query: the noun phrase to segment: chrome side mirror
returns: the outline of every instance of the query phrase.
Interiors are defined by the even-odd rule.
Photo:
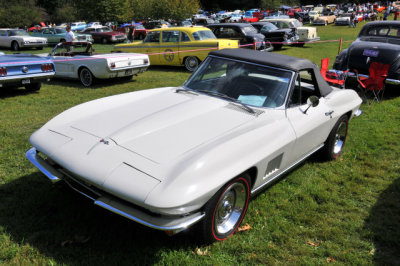
[[[310,107],[314,107],[318,106],[319,102],[319,98],[317,96],[311,95],[313,96],[310,96],[307,100],[308,107],[303,112],[305,115]]]
[[[313,95],[311,96],[307,99],[307,104],[313,107],[316,107],[319,103],[319,98],[316,96]]]

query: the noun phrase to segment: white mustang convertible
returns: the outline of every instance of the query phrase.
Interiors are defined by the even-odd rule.
[[[362,112],[358,109],[362,101],[354,90],[343,90],[330,87],[323,79],[316,65],[307,60],[277,54],[241,49],[228,49],[211,53],[198,69],[183,86],[153,89],[108,97],[81,104],[62,113],[51,120],[29,138],[33,146],[26,154],[27,158],[52,181],[64,180],[75,190],[92,200],[97,205],[144,225],[174,234],[194,225],[201,231],[199,237],[208,242],[224,240],[236,231],[246,212],[250,197],[318,150],[325,159],[335,159],[342,153],[350,119]]]
[[[94,50],[91,42],[63,42],[56,45],[52,51],[48,56],[51,56],[55,64],[56,72],[55,77],[58,78],[79,79],[84,87],[92,86],[95,81],[102,79],[121,78],[129,80],[135,75],[146,71],[150,64],[148,56],[144,54],[132,53],[121,53],[99,54],[93,54]]]

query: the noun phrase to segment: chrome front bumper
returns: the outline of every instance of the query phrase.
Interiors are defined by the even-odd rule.
[[[191,213],[185,216],[170,216],[154,215],[124,201],[102,192],[91,188],[71,176],[65,171],[61,171],[55,168],[46,160],[42,158],[36,148],[33,147],[26,152],[27,159],[34,165],[54,183],[58,181],[63,180],[74,190],[95,202],[93,203],[99,206],[124,217],[154,229],[165,231],[171,235],[181,232],[202,219],[206,215],[202,212]]]

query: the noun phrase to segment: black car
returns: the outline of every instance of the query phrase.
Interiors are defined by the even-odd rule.
[[[358,73],[368,75],[369,73],[369,66],[372,61],[391,65],[388,74],[386,81],[389,83],[400,84],[400,21],[378,21],[365,24],[356,40],[351,44],[349,48],[342,51],[336,58],[333,68],[336,70],[349,70],[353,73],[356,69]]]
[[[295,18],[304,24],[307,23],[311,23],[311,20],[309,15],[308,12],[294,12],[294,18]]]
[[[216,21],[210,18],[196,18],[194,19],[193,20],[193,24],[197,26],[207,26],[207,25],[216,23]]]
[[[165,21],[157,20],[155,21],[149,21],[145,23],[144,22],[144,27],[147,29],[154,29],[163,27],[164,24],[165,26],[169,27],[171,26],[169,22]]]
[[[217,38],[239,40],[239,45],[243,48],[254,49],[254,44],[257,50],[261,50],[270,51],[274,49],[271,43],[265,41],[265,36],[257,31],[251,24],[245,23],[220,23],[218,24],[206,25],[206,27],[210,28],[213,32]]]
[[[282,48],[283,45],[289,45],[293,43],[298,41],[299,37],[298,38],[297,30],[296,28],[286,29],[280,29],[273,24],[269,22],[256,22],[250,24],[255,28],[262,34],[265,36],[265,40],[271,42],[271,43],[274,48],[274,50],[278,50]]]

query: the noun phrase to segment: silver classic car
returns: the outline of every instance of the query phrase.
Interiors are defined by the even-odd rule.
[[[342,153],[347,134],[349,120],[360,113],[359,107],[362,102],[355,91],[332,88],[324,81],[316,65],[307,60],[288,56],[245,49],[226,49],[211,52],[195,73],[180,87],[167,87],[122,94],[96,100],[73,107],[52,119],[29,138],[33,147],[26,152],[27,158],[53,182],[63,180],[97,205],[141,224],[173,234],[195,225],[200,232],[198,236],[207,242],[224,240],[236,231],[245,215],[250,198],[318,150],[325,159],[335,159]]]
[[[43,47],[47,45],[47,38],[36,37],[30,36],[25,30],[21,29],[14,29],[2,28],[0,31],[0,46],[3,47],[10,48],[16,52],[22,48],[32,48],[43,49]]]

